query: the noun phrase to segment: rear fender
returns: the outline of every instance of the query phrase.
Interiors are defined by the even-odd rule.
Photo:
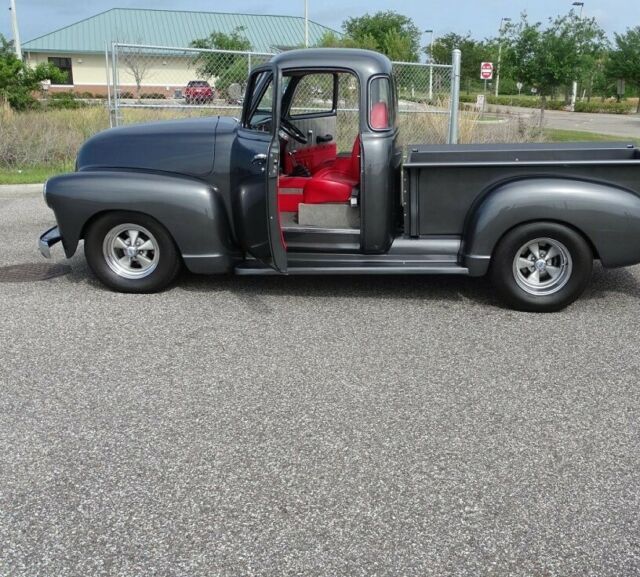
[[[491,191],[474,207],[466,222],[461,258],[471,275],[483,275],[488,269],[491,256],[497,243],[506,232],[518,225],[535,221],[552,221],[566,224],[581,232],[591,243],[605,268],[625,266],[640,262],[640,197],[633,192],[608,185],[586,181],[552,178],[538,178],[510,182]]]
[[[165,226],[173,238],[188,268],[194,272],[223,272],[231,269],[238,250],[232,238],[227,215],[221,197],[214,188],[203,182],[192,178],[151,173],[114,171],[86,171],[57,176],[46,182],[46,202],[54,211],[67,257],[74,255],[88,221],[102,213],[119,210],[140,212],[151,216]]]

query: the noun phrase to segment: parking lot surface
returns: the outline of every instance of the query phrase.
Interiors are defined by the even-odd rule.
[[[588,293],[566,311],[551,315],[520,314],[499,306],[487,281],[458,278],[300,278],[182,277],[173,289],[155,296],[109,293],[89,274],[81,252],[68,262],[56,246],[56,261],[71,266],[67,273],[48,280],[31,280],[43,271],[24,265],[44,263],[36,249],[36,236],[54,223],[39,194],[2,192],[0,200],[0,575],[6,576],[414,576],[637,576],[640,572],[640,267],[609,271],[596,267]]]

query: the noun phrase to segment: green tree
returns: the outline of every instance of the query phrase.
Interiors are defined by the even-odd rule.
[[[414,62],[418,61],[420,49],[420,31],[411,18],[392,11],[380,11],[372,15],[366,14],[362,16],[350,18],[345,21],[342,27],[345,33],[345,37],[342,46],[365,48],[376,50],[386,55],[392,60]]]
[[[14,52],[13,40],[8,40],[0,33],[0,57],[3,57],[8,54]]]
[[[591,65],[595,66],[598,56],[602,54],[605,46],[605,35],[593,19],[581,19],[572,11],[567,15],[551,20],[545,29],[540,22],[533,24],[529,22],[527,16],[523,14],[520,22],[507,27],[505,40],[507,47],[503,61],[513,78],[536,88],[541,97],[541,124],[542,124],[547,98],[555,93],[558,89],[569,86],[573,81],[584,77]]]
[[[335,48],[339,47],[346,48],[355,48],[379,51],[375,38],[368,36],[361,37],[357,40],[347,36],[340,37],[333,32],[329,31],[325,32],[317,44],[317,47],[330,48]]]
[[[226,52],[202,52],[192,60],[192,64],[201,78],[206,79],[215,78],[215,88],[222,92],[226,92],[231,84],[244,82],[248,74],[248,60],[245,55]],[[196,48],[244,52],[253,50],[251,43],[244,35],[245,27],[237,27],[229,34],[218,32],[212,33],[209,37],[192,41],[190,45]]]
[[[615,33],[615,48],[610,52],[607,64],[607,74],[609,78],[616,79],[622,79],[635,87],[638,91],[640,97],[640,25],[627,30],[624,34]],[[640,98],[636,112],[640,114]]]
[[[452,51],[455,49],[460,49],[462,53],[461,72],[461,84],[469,92],[473,85],[477,85],[479,81],[481,62],[492,59],[492,46],[485,41],[479,41],[472,38],[470,32],[463,36],[455,33],[449,33],[436,39],[433,44],[433,52],[430,45],[423,50],[435,63],[446,64],[450,64],[452,59]]]
[[[8,41],[0,34],[0,108],[7,105],[16,110],[22,110],[36,105],[34,94],[41,89],[41,82],[47,80],[56,83],[64,83],[67,76],[54,66],[44,63],[39,64],[33,68],[17,58],[11,48],[12,43]]]

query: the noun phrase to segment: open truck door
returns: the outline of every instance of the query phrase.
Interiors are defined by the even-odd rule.
[[[280,162],[280,149],[279,130],[281,111],[281,95],[282,77],[276,66],[267,64],[253,70],[249,78],[241,124],[231,152],[231,167],[232,195],[236,233],[242,249],[266,265],[280,272],[287,272],[287,254],[280,226],[278,207],[278,181]]]

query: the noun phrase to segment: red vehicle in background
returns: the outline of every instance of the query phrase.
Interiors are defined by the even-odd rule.
[[[184,96],[186,104],[201,104],[211,102],[214,98],[214,93],[213,89],[207,81],[201,80],[194,80],[189,81],[184,91]]]

